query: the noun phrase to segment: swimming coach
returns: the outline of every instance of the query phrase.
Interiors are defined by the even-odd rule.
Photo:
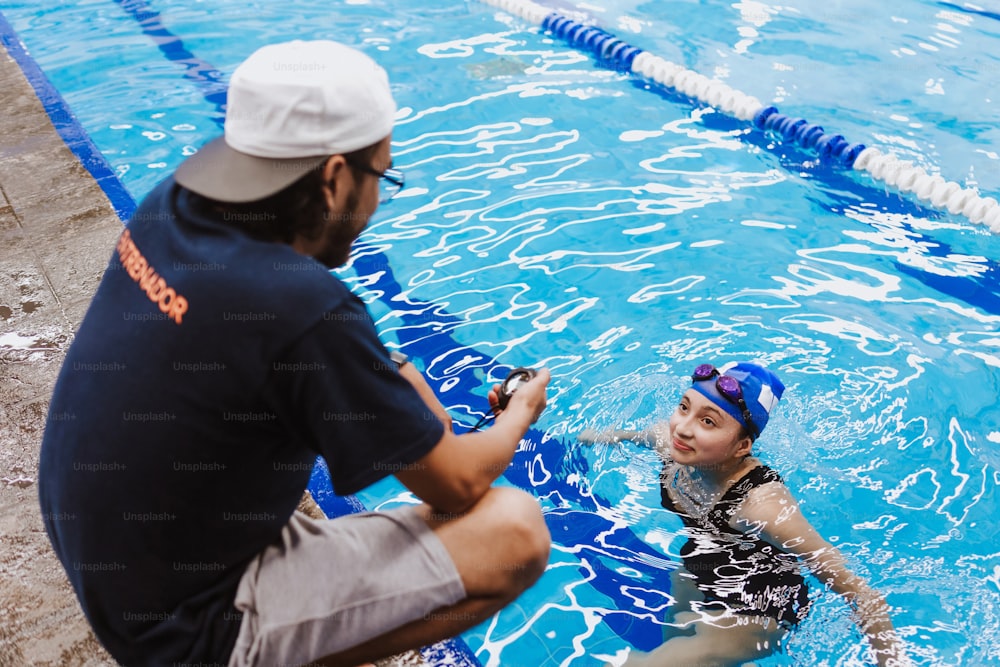
[[[96,635],[115,659],[125,665],[356,665],[455,635],[499,610],[534,582],[545,568],[550,542],[538,503],[522,491],[490,486],[511,461],[519,440],[544,408],[548,371],[522,387],[487,432],[454,435],[449,417],[415,366],[387,352],[363,303],[328,271],[348,261],[351,246],[375,211],[403,186],[403,174],[391,167],[390,138],[396,109],[384,70],[360,51],[330,41],[298,41],[261,47],[236,69],[230,80],[224,136],[203,147],[146,197],[120,237],[104,276],[67,355],[55,388],[41,452],[39,493],[46,530]],[[296,511],[317,455],[326,459],[336,493],[353,494],[392,473],[423,504],[317,522]]]

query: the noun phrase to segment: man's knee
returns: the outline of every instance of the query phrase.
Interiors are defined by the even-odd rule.
[[[506,511],[510,512],[508,534],[517,547],[517,554],[523,566],[522,570],[530,580],[529,585],[539,578],[547,566],[551,545],[551,536],[536,498],[522,491],[511,489],[497,489],[497,491],[506,491],[503,503]]]
[[[498,561],[495,565],[497,572],[496,582],[507,590],[515,589],[519,592],[529,587],[541,576],[547,565],[552,540],[537,500],[525,492],[507,487],[496,487],[490,491],[487,501],[482,508],[483,516],[478,518],[483,521],[497,549]]]

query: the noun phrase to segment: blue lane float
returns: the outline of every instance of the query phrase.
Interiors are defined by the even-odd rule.
[[[530,0],[481,0],[486,4],[496,7],[528,21],[577,48],[590,53],[605,66],[648,79],[736,118],[751,123],[756,128],[816,153],[822,163],[865,172],[877,180],[902,192],[910,194],[940,210],[965,217],[974,223],[986,225],[993,233],[1000,233],[1000,204],[994,197],[983,197],[976,190],[928,173],[923,169],[876,148],[850,142],[839,134],[827,133],[824,128],[805,119],[781,114],[776,107],[763,105],[760,101],[719,81],[685,68],[628,43],[605,30],[551,10]]]
[[[643,50],[630,45],[612,34],[593,26],[588,26],[578,23],[567,17],[551,12],[542,21],[541,27],[564,39],[577,48],[590,52],[599,60],[620,71],[629,72],[636,57]]]

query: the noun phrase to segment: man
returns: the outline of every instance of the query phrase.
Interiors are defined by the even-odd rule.
[[[197,665],[359,664],[452,636],[492,615],[533,583],[545,568],[550,540],[536,500],[521,491],[490,486],[511,460],[520,438],[544,408],[548,371],[522,386],[488,431],[455,436],[446,412],[413,364],[390,359],[362,302],[327,270],[343,263],[376,207],[402,187],[402,175],[391,168],[390,137],[395,111],[385,72],[366,55],[335,42],[294,42],[263,47],[235,70],[230,83],[225,135],[202,149],[148,195],[123,233],[58,379],[41,453],[40,498],[48,534],[97,636],[115,659],[126,665]],[[316,522],[295,511],[317,454],[326,458],[336,492],[349,495],[392,473],[424,504],[407,509]]]

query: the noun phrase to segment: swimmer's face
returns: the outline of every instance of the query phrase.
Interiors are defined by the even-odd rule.
[[[670,430],[669,454],[678,463],[700,467],[708,467],[726,464],[749,454],[752,443],[751,439],[743,434],[742,425],[735,419],[695,389],[688,389],[669,420]]]

